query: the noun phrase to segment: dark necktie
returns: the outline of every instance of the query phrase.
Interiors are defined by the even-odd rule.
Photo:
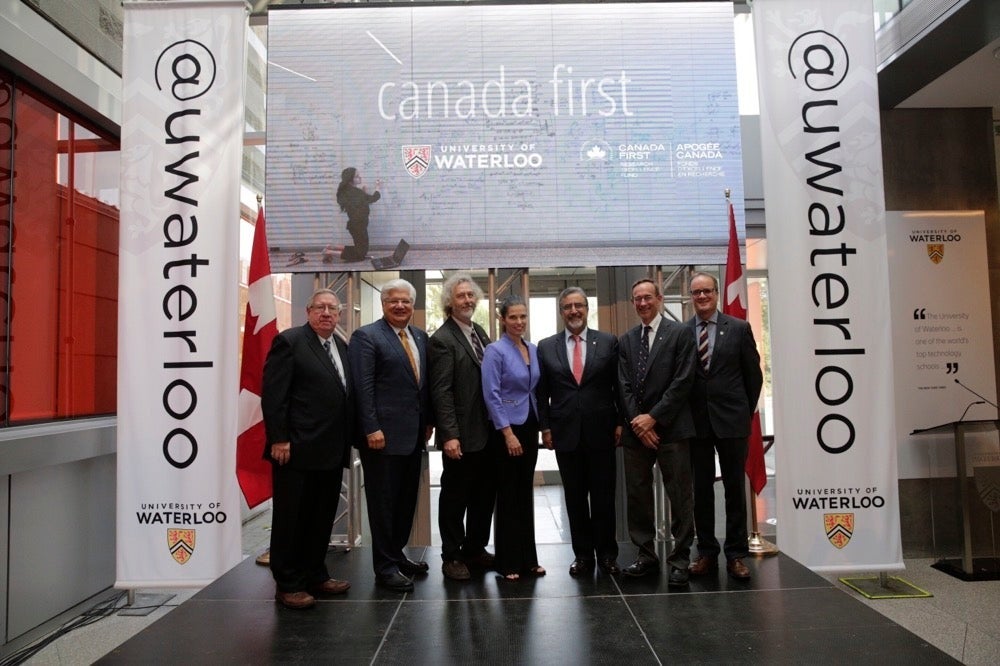
[[[583,368],[582,352],[581,343],[581,339],[579,335],[571,335],[572,339],[574,342],[574,346],[572,364],[572,370],[575,381],[578,385],[582,382]]]
[[[698,347],[698,356],[703,370],[707,372],[710,364],[710,355],[708,329],[709,321],[702,321],[700,325],[701,328],[699,336]]]
[[[338,366],[334,358],[331,340],[328,339],[323,341],[323,347],[331,361],[333,365],[335,373],[340,380],[342,385],[346,388],[346,381],[339,371]]]
[[[649,355],[649,337],[651,329],[649,325],[643,326],[640,346],[638,352],[636,375],[636,391],[637,399],[641,401],[644,387],[644,381],[647,371],[647,367]]]
[[[473,349],[478,360],[481,364],[484,354],[484,350],[481,342],[475,330],[474,329],[471,333],[470,337]]]

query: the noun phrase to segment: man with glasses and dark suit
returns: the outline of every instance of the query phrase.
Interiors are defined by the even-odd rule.
[[[377,585],[399,593],[413,591],[412,577],[429,570],[427,562],[410,560],[403,551],[411,533],[418,495],[422,456],[432,425],[427,374],[427,333],[411,324],[417,290],[409,282],[398,278],[385,284],[380,292],[384,318],[356,330],[351,339],[349,356],[358,410],[358,446],[365,479],[365,490],[372,541],[373,564]]]
[[[728,574],[737,579],[749,579],[751,574],[743,559],[749,555],[744,480],[748,438],[753,415],[763,383],[759,357],[751,328],[747,322],[718,312],[718,281],[713,275],[695,272],[690,281],[690,291],[696,314],[687,323],[691,336],[698,346],[698,360],[691,402],[697,436],[691,441],[695,501],[694,510],[699,556],[689,569],[692,576],[713,573],[717,570],[720,545],[715,533],[715,456],[717,452],[725,496],[726,532],[722,550],[726,557]]]
[[[640,279],[632,286],[632,302],[642,323],[620,337],[619,383],[620,401],[626,426],[623,440],[630,540],[639,548],[635,562],[623,570],[624,575],[638,577],[659,571],[659,559],[655,549],[655,521],[652,466],[658,464],[670,504],[673,547],[666,559],[669,568],[668,585],[678,587],[688,584],[690,549],[694,539],[692,482],[688,439],[696,434],[688,402],[695,372],[695,344],[687,327],[662,316],[663,297],[657,284],[649,279]]]
[[[321,288],[311,296],[307,310],[307,324],[284,331],[274,338],[263,369],[261,405],[266,434],[264,457],[272,462],[273,501],[270,552],[270,568],[277,587],[276,600],[287,608],[302,609],[315,605],[315,595],[342,594],[350,587],[349,582],[331,579],[325,561],[339,499],[343,469],[348,464],[354,427],[354,411],[347,346],[335,333],[341,309],[336,293]]]
[[[569,569],[570,576],[583,576],[591,573],[596,563],[605,573],[616,574],[621,572],[617,563],[618,547],[615,530],[616,447],[620,440],[622,429],[618,414],[618,342],[615,336],[588,327],[588,303],[586,294],[580,287],[569,287],[560,294],[558,303],[565,330],[541,341],[538,346],[538,356],[541,372],[537,393],[543,445],[555,450],[564,491],[572,544],[575,558]]]

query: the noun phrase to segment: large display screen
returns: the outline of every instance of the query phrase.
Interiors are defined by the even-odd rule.
[[[340,257],[340,246],[358,246],[364,211],[349,204],[343,211],[335,196],[346,171],[367,195],[368,256],[389,255],[402,239],[408,246],[402,268],[519,267],[723,263],[729,233],[724,190],[730,189],[741,222],[743,190],[735,65],[732,2],[680,2],[676,3],[355,5],[302,8],[274,6],[269,13],[266,182],[268,234],[274,268],[293,271],[370,269],[362,255]],[[377,180],[380,199],[371,203]]]

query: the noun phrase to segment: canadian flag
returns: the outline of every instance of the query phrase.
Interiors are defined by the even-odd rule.
[[[277,333],[276,314],[266,236],[264,211],[261,207],[256,223],[248,275],[248,301],[246,306],[238,407],[237,472],[238,481],[247,503],[251,508],[270,498],[272,494],[271,465],[263,456],[266,439],[261,407],[262,375],[265,358]]]
[[[729,241],[726,271],[726,283],[724,292],[723,313],[746,321],[747,315],[747,287],[740,256],[734,209],[731,201],[728,205],[729,227]],[[751,432],[748,439],[748,449],[745,470],[753,492],[758,495],[767,483],[759,412],[755,410],[751,425]]]

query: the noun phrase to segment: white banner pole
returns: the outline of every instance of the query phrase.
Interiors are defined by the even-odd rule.
[[[117,532],[117,588],[206,585],[240,561],[240,502],[235,474],[237,376],[239,205],[244,99],[245,52],[248,6],[244,0],[186,1],[173,2],[124,2],[122,165],[119,261]]]
[[[888,276],[872,0],[758,0],[753,4],[760,92],[762,149],[766,206],[775,419],[778,536],[782,551],[816,571],[884,571],[902,568],[899,521]]]

